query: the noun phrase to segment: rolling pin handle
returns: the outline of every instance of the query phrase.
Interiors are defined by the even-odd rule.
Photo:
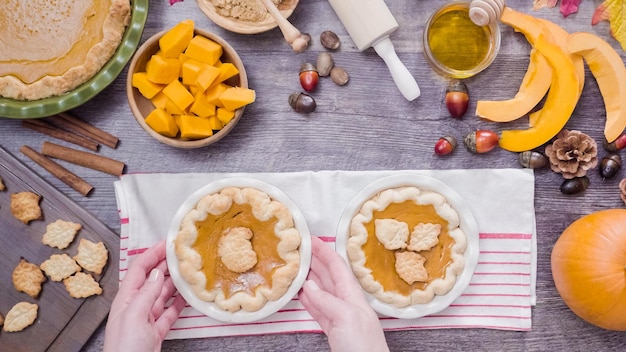
[[[413,76],[397,56],[395,49],[390,39],[386,37],[373,45],[374,48],[378,55],[383,59],[387,66],[395,83],[404,97],[408,100],[411,101],[419,97],[421,93],[418,85]]]

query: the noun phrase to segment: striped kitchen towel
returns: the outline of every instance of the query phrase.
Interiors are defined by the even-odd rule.
[[[193,192],[212,181],[228,177],[252,177],[271,184],[281,189],[294,201],[305,217],[311,234],[319,236],[330,245],[334,246],[337,229],[344,208],[360,190],[383,177],[411,172],[433,177],[444,183],[458,193],[469,206],[478,226],[479,236],[478,264],[467,288],[449,307],[437,313],[414,319],[402,319],[380,316],[384,330],[455,328],[484,328],[521,331],[531,330],[531,310],[536,301],[536,236],[534,202],[534,176],[531,169],[474,169],[470,170],[335,171],[276,173],[241,173],[127,174],[114,183],[121,222],[120,275],[122,279],[132,259],[155,243],[165,238],[170,221],[180,204]],[[299,332],[322,332],[320,328],[295,297],[284,308],[264,319],[250,323],[223,323],[207,317],[190,307],[185,309],[166,338],[170,339]]]

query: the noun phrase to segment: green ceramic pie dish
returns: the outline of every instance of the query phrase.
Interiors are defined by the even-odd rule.
[[[132,11],[131,20],[120,45],[112,57],[94,77],[73,90],[63,95],[31,101],[24,101],[5,98],[0,98],[0,117],[14,118],[18,119],[37,118],[49,116],[77,107],[94,97],[117,78],[134,53],[140,41],[147,17],[149,0],[132,0]]]

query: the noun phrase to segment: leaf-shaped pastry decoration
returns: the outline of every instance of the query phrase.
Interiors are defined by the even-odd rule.
[[[592,26],[604,20],[608,20],[610,23],[610,30],[611,34],[621,45],[622,49],[626,51],[626,0],[606,0],[597,7],[592,18]]]
[[[558,0],[534,0],[533,5],[533,10],[538,10],[545,7],[549,7],[550,8],[555,7]]]
[[[582,0],[562,0],[561,3],[560,7],[560,11],[564,17],[566,17],[573,13],[575,13],[578,11],[578,7],[581,1]]]

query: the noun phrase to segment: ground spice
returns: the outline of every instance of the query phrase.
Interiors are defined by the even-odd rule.
[[[255,22],[260,22],[270,18],[271,15],[268,12],[266,8],[260,0],[211,0],[216,9],[217,13],[223,16],[235,18],[241,20]],[[283,0],[272,0],[273,3],[278,6]]]

